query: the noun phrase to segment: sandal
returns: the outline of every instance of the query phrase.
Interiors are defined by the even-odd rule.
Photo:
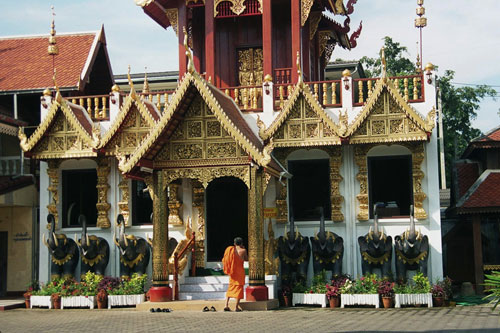
[[[238,312],[242,312],[242,309],[238,308],[234,311]]]
[[[208,307],[206,306],[205,306],[202,311],[205,312],[206,312],[210,311]]]
[[[232,310],[228,307],[225,307],[224,310],[225,312],[229,312]]]
[[[215,307],[213,306],[211,306],[210,311],[215,312],[217,311]]]

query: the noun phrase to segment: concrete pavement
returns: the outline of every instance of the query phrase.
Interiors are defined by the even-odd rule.
[[[344,332],[370,331],[375,332],[500,332],[500,318],[498,311],[492,312],[490,306],[471,306],[469,307],[432,308],[377,309],[369,308],[332,309],[310,308],[288,308],[268,311],[220,312],[210,312],[176,311],[169,313],[154,313],[125,309],[100,310],[78,309],[52,310],[42,309],[16,309],[0,313],[0,333],[21,332],[182,332]]]

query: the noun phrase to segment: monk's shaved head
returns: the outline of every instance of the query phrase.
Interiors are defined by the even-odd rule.
[[[240,246],[243,245],[243,239],[240,237],[236,237],[234,240],[234,245]]]

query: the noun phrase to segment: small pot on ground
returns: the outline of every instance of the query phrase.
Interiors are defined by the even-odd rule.
[[[393,305],[393,297],[387,296],[382,296],[382,301],[384,308],[391,308]]]
[[[103,289],[100,289],[98,293],[97,294],[97,303],[98,309],[103,309],[107,308],[108,296],[107,292]]]
[[[331,297],[329,298],[329,302],[330,308],[336,308],[340,307],[340,297],[336,296],[338,297]]]
[[[444,298],[442,297],[432,297],[433,306],[436,307],[442,307],[444,303]]]
[[[61,295],[59,294],[53,294],[52,293],[51,298],[53,305],[52,309],[61,309]]]

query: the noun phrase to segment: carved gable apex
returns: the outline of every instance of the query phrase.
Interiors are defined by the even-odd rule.
[[[306,84],[299,82],[287,101],[283,109],[271,124],[261,135],[262,139],[266,140],[272,137],[275,147],[306,146],[331,145],[340,145],[339,129],[338,125],[330,118],[314,97]]]
[[[35,131],[28,139],[20,128],[19,136],[21,148],[26,152],[31,153],[31,157],[37,159],[69,158],[76,157],[93,157],[97,156],[95,149],[99,144],[100,127],[95,126],[84,108],[78,105],[73,104],[61,98],[60,102],[54,101],[45,118]]]
[[[174,151],[169,152],[165,150],[166,139],[182,135],[182,139],[175,139],[179,145],[183,141],[183,147],[178,147],[181,151],[177,157],[193,155],[192,158],[205,157],[204,153],[209,153],[208,143],[195,143],[199,134],[203,137],[207,137],[210,133],[210,126],[220,126],[220,133],[227,134],[227,138],[232,138],[236,145],[235,150],[241,149],[243,155],[248,156],[259,165],[266,165],[266,161],[262,143],[256,135],[251,130],[240,111],[232,99],[200,77],[196,72],[187,72],[172,97],[170,104],[152,130],[141,144],[132,153],[129,158],[120,159],[119,167],[122,172],[127,173],[131,171],[141,159],[154,160],[162,150],[160,155],[164,158],[172,159],[175,153]],[[190,107],[197,103],[204,105],[201,107]],[[224,136],[220,143],[227,143]],[[202,144],[202,153],[198,144]],[[195,146],[186,146],[189,144],[195,144]],[[197,112],[204,112],[198,116]],[[177,149],[171,145],[170,149]]]
[[[403,98],[389,79],[383,78],[378,80],[373,92],[362,110],[350,125],[348,130],[349,142],[354,144],[363,143],[383,143],[411,141],[422,141],[427,140],[434,126],[435,109],[431,110],[428,115],[426,120],[411,106]]]
[[[143,99],[139,95],[130,93],[126,98],[121,108],[119,113],[110,128],[106,133],[101,141],[100,148],[104,151],[106,155],[114,155],[117,146],[120,153],[129,154],[137,147],[151,129],[153,129],[160,116],[160,112],[157,109],[150,101]]]

